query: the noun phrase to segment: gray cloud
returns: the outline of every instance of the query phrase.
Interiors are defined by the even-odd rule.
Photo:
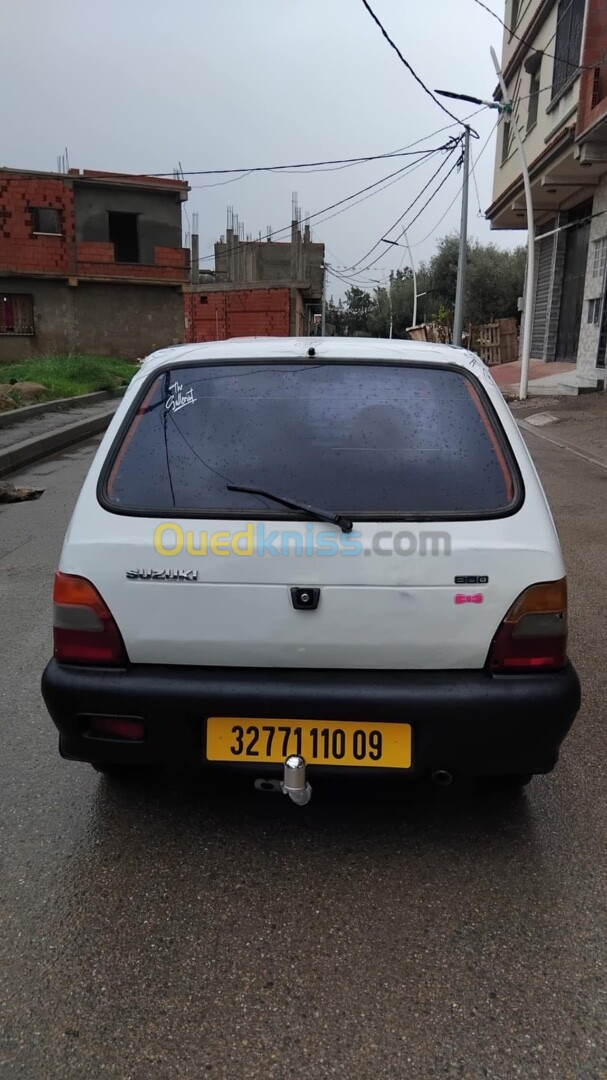
[[[164,0],[24,0],[3,10],[0,55],[6,111],[3,129],[3,164],[54,170],[58,153],[67,145],[72,166],[139,172],[169,171],[180,161],[185,170],[347,157],[391,151],[448,124],[449,120],[420,89],[385,42],[358,0],[184,0],[171,6]],[[432,0],[415,5],[396,0],[373,0],[377,14],[426,83],[490,98],[495,82],[488,45],[500,46],[500,26],[470,0]],[[314,212],[390,172],[397,164],[377,162],[343,170],[303,175],[253,175],[223,186],[202,187],[225,178],[193,177],[188,212],[199,211],[202,254],[225,229],[226,204],[233,205],[251,234],[290,222],[292,190],[297,190],[302,209]],[[332,261],[346,266],[356,261],[402,212],[437,167],[431,162],[371,199],[315,229],[315,238],[326,242]],[[456,173],[410,231],[418,260],[430,256],[437,237],[459,226],[458,200],[435,233],[432,229],[457,192],[462,181]],[[524,241],[524,233],[490,233],[488,224],[478,218],[477,195],[471,187],[470,234],[507,246]],[[494,138],[483,154],[476,173],[483,211],[491,202]],[[495,124],[496,114],[488,110],[472,120],[482,139],[472,146],[476,155]],[[393,247],[372,273],[377,277],[399,264],[403,253]],[[452,110],[463,117],[473,108],[453,102]]]

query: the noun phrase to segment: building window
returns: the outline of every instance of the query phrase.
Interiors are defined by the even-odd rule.
[[[113,244],[115,261],[123,263],[138,263],[140,258],[139,253],[138,214],[121,212],[108,212],[109,241]]]
[[[510,121],[504,120],[503,124],[502,139],[502,154],[501,161],[502,165],[505,163],[509,156],[510,150],[510,142],[511,126]]]
[[[552,97],[555,97],[579,69],[585,9],[585,0],[560,0],[558,7],[554,65],[553,72]]]
[[[531,75],[527,124],[527,133],[537,124],[540,88],[540,70]]]
[[[33,296],[26,294],[6,294],[0,293],[0,335],[23,336],[33,336],[35,332],[34,325]]]
[[[60,235],[62,234],[61,223],[61,213],[58,209],[47,207],[37,207],[32,208],[33,222],[33,232],[38,233]]]
[[[595,299],[588,300],[588,312],[587,323],[598,326],[600,322],[601,306],[602,302],[600,298]]]
[[[607,236],[593,242],[592,263],[592,274],[593,278],[598,278],[603,279],[607,263]]]

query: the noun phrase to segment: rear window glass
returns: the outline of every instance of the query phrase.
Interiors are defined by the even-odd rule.
[[[388,515],[454,516],[499,513],[510,508],[515,494],[510,457],[471,380],[456,370],[428,366],[330,363],[282,364],[258,363],[180,367],[160,373],[143,394],[109,471],[105,495],[111,507],[156,515],[178,510],[185,513],[284,518],[294,514],[263,496],[228,491],[227,484],[251,486],[330,510],[373,518]]]

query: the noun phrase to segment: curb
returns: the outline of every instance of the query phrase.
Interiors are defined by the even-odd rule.
[[[104,431],[108,426],[116,411],[116,406],[87,419],[63,426],[43,435],[20,442],[7,449],[0,451],[0,478],[38,460],[76,443],[87,439]]]
[[[0,429],[15,425],[34,417],[44,412],[52,412],[100,403],[106,400],[111,400],[118,397],[122,397],[124,389],[113,391],[102,391],[90,393],[73,397],[41,402],[28,406],[23,407],[0,414]]]
[[[528,433],[534,435],[538,438],[572,454],[604,470],[607,470],[607,462],[603,461],[594,457],[582,448],[562,440],[560,440],[541,432],[534,426],[519,418],[516,422],[518,427]]]

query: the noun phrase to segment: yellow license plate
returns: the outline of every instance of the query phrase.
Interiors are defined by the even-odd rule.
[[[410,725],[403,723],[329,722],[305,720],[227,717],[215,717],[207,718],[206,755],[209,761],[245,763],[283,763],[289,754],[301,754],[309,765],[353,766],[405,769],[411,768],[412,733]]]

